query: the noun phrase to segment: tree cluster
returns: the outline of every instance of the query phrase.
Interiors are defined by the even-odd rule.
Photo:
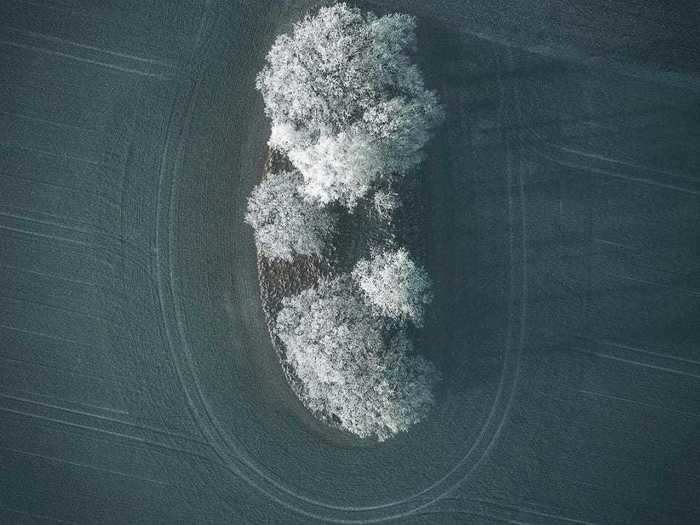
[[[425,88],[421,74],[411,57],[416,48],[415,19],[409,15],[395,14],[379,17],[342,4],[320,9],[316,16],[309,16],[295,25],[291,34],[278,37],[267,57],[267,64],[257,77],[257,86],[264,98],[266,112],[273,124],[269,145],[285,152],[304,176],[303,192],[309,200],[322,204],[338,202],[351,209],[378,183],[393,175],[405,173],[422,160],[422,149],[443,115],[435,94]]]
[[[421,420],[426,415],[433,403],[432,387],[437,378],[437,371],[430,362],[414,353],[411,342],[404,330],[390,330],[381,317],[377,316],[369,309],[349,276],[345,275],[331,280],[323,280],[317,286],[285,300],[276,322],[276,334],[285,345],[287,357],[302,385],[302,399],[313,412],[334,416],[345,429],[361,437],[376,436],[379,440],[383,440]]]
[[[352,214],[359,200],[371,197],[370,215],[390,226],[401,200],[391,188],[393,183],[422,160],[422,149],[443,115],[435,94],[424,87],[422,76],[411,57],[416,48],[415,21],[411,16],[397,14],[380,17],[340,4],[325,8],[295,24],[291,34],[278,36],[256,81],[272,124],[269,146],[283,153],[295,169],[266,175],[249,197],[246,220],[254,229],[258,251],[266,258],[293,261],[296,255],[322,256],[332,239],[339,209]],[[412,260],[406,248],[390,249],[388,240],[370,258],[358,261],[352,272],[321,280],[315,286],[283,300],[273,331],[286,348],[285,355],[300,383],[298,390],[303,402],[315,414],[332,419],[357,436],[385,439],[423,419],[434,401],[432,389],[439,376],[434,366],[416,353],[408,334],[411,325],[422,327],[425,307],[432,299],[429,274]]]

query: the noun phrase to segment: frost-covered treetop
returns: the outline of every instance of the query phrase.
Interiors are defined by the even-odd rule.
[[[415,353],[411,342],[403,332],[388,334],[381,319],[373,315],[354,286],[349,276],[345,275],[332,280],[321,280],[317,286],[283,300],[283,307],[276,319],[275,332],[285,345],[287,357],[302,385],[301,398],[312,412],[337,417],[341,427],[361,437],[375,436],[381,441],[407,428],[425,418],[434,401],[432,389],[439,376],[434,366],[428,361]]]
[[[258,250],[265,256],[271,259],[280,259],[291,261],[294,255],[321,255],[326,244],[332,235],[335,225],[334,219],[328,211],[313,204],[305,202],[298,192],[303,177],[297,171],[270,173],[255,187],[248,200],[248,206],[245,221],[253,227]]]
[[[291,35],[282,35],[277,38],[267,57],[268,63],[258,76],[257,84],[263,95],[267,113],[275,123],[287,123],[299,128],[313,130],[327,129],[330,133],[338,133],[350,123],[361,118],[367,109],[396,96],[411,98],[421,94],[424,90],[422,78],[415,65],[411,64],[408,55],[416,46],[414,18],[403,13],[377,17],[371,13],[365,15],[359,10],[342,4],[321,8],[316,15],[307,17],[295,24]]]
[[[400,321],[410,320],[417,326],[422,326],[425,306],[432,301],[431,281],[427,272],[413,261],[404,247],[397,250],[388,250],[376,255],[369,260],[359,260],[351,274],[359,287],[364,293],[367,302],[385,316]]]
[[[342,4],[321,8],[315,16],[309,16],[295,25],[291,34],[278,36],[267,57],[267,64],[257,77],[257,86],[263,96],[266,114],[272,119],[270,145],[285,152],[304,177],[303,192],[308,199],[325,204],[337,201],[352,209],[358,200],[368,192],[377,180],[395,173],[403,174],[422,160],[421,150],[430,137],[430,132],[441,120],[443,115],[435,94],[425,88],[421,73],[411,59],[416,43],[414,18],[403,13],[379,17]]]

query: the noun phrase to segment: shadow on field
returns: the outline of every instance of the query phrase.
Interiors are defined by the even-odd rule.
[[[481,386],[498,382],[506,339],[510,259],[508,238],[510,234],[506,164],[508,144],[498,131],[503,117],[503,104],[500,86],[500,57],[492,45],[463,37],[430,20],[419,19],[417,60],[424,74],[427,86],[437,91],[445,107],[446,120],[427,147],[427,157],[418,174],[425,210],[422,242],[427,248],[422,255],[435,284],[435,297],[423,337],[423,352],[438,364],[444,375],[443,389],[452,396]],[[486,139],[483,129],[493,130],[494,137]]]

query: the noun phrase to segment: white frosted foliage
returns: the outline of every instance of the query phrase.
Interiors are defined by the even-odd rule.
[[[381,219],[390,222],[393,218],[393,214],[400,206],[400,201],[398,195],[394,192],[387,190],[379,190],[374,194],[373,201],[373,206],[375,211]]]
[[[257,77],[257,86],[264,98],[266,114],[273,120],[270,145],[283,150],[301,171],[305,179],[304,191],[307,198],[323,203],[338,202],[350,208],[367,193],[375,182],[392,174],[403,174],[422,160],[421,150],[429,138],[432,129],[441,121],[443,114],[434,93],[425,89],[421,73],[411,59],[416,46],[414,17],[398,14],[378,17],[340,3],[331,7],[321,8],[315,16],[310,16],[295,25],[291,34],[278,37],[267,57],[267,64]]]
[[[390,337],[386,334],[383,321],[370,313],[348,275],[336,279],[321,281],[317,286],[285,300],[276,321],[276,334],[284,343],[287,357],[302,385],[302,399],[312,411],[337,417],[342,427],[361,437],[374,437],[383,440],[398,432],[405,430],[425,417],[433,403],[432,387],[437,378],[437,372],[431,363],[419,356],[414,355],[410,340],[401,332]]]
[[[423,321],[425,306],[432,301],[431,282],[428,273],[413,261],[404,247],[396,250],[385,251],[376,255],[369,260],[365,259],[359,261],[351,274],[362,291],[367,302],[384,316],[401,321],[412,321],[416,326],[421,326]]]
[[[426,306],[432,299],[428,274],[413,262],[405,249],[394,250],[398,225],[391,223],[400,204],[396,185],[424,158],[423,148],[444,116],[435,94],[425,88],[422,75],[412,59],[416,49],[415,20],[410,15],[394,14],[378,17],[342,3],[322,8],[294,25],[291,33],[278,36],[256,81],[272,125],[268,145],[281,153],[294,167],[293,171],[267,175],[250,196],[246,221],[253,226],[259,252],[267,258],[293,261],[296,255],[342,254],[343,250],[325,252],[339,217],[357,209],[364,216],[357,224],[369,224],[372,240],[381,235],[384,251],[357,263],[352,273],[320,279],[315,286],[282,300],[273,328],[274,335],[284,346],[283,358],[291,368],[295,389],[305,406],[317,416],[331,420],[360,437],[386,439],[424,419],[434,403],[433,389],[439,375],[433,365],[415,352],[409,337],[409,322],[421,327]],[[285,273],[278,284],[284,292],[289,282]],[[293,264],[288,269],[293,280],[299,269]]]
[[[329,212],[318,206],[305,202],[297,189],[303,180],[299,173],[286,171],[267,175],[254,189],[249,198],[246,220],[254,229],[257,247],[263,255],[271,259],[292,260],[294,255],[321,255],[326,244],[332,234],[335,223]]]

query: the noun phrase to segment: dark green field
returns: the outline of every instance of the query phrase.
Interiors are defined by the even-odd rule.
[[[0,523],[360,523],[389,520],[403,524],[700,524],[700,48],[698,3],[649,5],[644,1],[504,2],[485,0],[376,1],[363,4],[379,12],[399,10],[418,16],[419,64],[447,107],[447,121],[430,144],[420,173],[428,189],[428,267],[436,283],[436,299],[427,322],[424,353],[440,366],[444,377],[431,418],[382,445],[360,442],[323,427],[307,413],[287,385],[268,336],[258,294],[255,246],[251,230],[243,221],[247,196],[261,173],[269,126],[253,84],[272,41],[316,1],[3,0],[0,4]]]

